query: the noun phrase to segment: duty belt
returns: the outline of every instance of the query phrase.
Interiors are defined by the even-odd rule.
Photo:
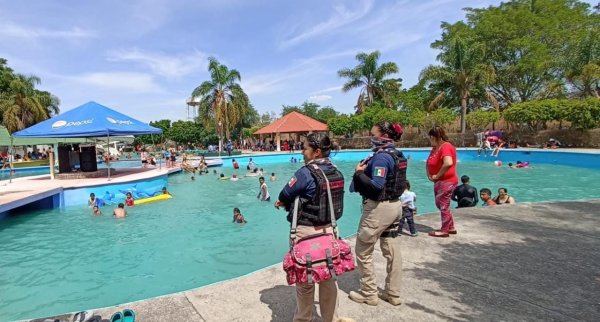
[[[394,238],[400,235],[399,227],[399,223],[395,223],[391,225],[381,234],[380,238],[381,237],[386,238]]]

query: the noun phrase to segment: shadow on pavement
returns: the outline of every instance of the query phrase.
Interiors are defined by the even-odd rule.
[[[296,306],[295,295],[295,286],[286,286],[278,285],[268,289],[264,289],[260,291],[260,301],[268,305],[269,308],[272,312],[271,322],[285,322],[292,321]]]
[[[416,267],[410,270],[422,285],[436,285],[436,289],[425,290],[434,297],[450,296],[452,300],[467,307],[468,311],[454,306],[452,316],[408,300],[406,306],[435,315],[444,320],[456,319],[473,321],[492,320],[566,321],[571,320],[600,321],[600,236],[598,232],[600,221],[600,205],[585,205],[576,219],[572,217],[574,208],[583,205],[567,203],[544,205],[533,205],[536,210],[536,216],[527,218],[528,212],[509,215],[493,214],[479,215],[474,211],[461,214],[477,222],[489,235],[483,236],[475,234],[464,240],[456,238],[452,243],[439,243],[441,259],[416,263]]]

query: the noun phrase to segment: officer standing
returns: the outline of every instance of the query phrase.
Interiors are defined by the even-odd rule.
[[[407,161],[403,154],[394,147],[394,141],[400,139],[403,132],[401,125],[388,122],[380,122],[371,127],[371,142],[374,153],[368,158],[360,162],[356,167],[351,187],[351,192],[358,192],[363,198],[362,206],[363,210],[358,230],[355,249],[360,278],[360,290],[349,292],[349,298],[356,302],[376,306],[378,302],[378,297],[394,305],[401,305],[400,294],[400,288],[402,269],[402,262],[399,244],[399,240],[395,238],[398,234],[398,226],[402,213],[402,205],[399,199],[405,188]],[[384,292],[378,296],[377,284],[372,257],[376,241],[379,240],[383,256],[387,259],[387,273]]]
[[[296,171],[294,175],[281,191],[275,204],[275,208],[284,207],[288,211],[287,220],[292,222],[294,201],[298,196],[300,201],[295,235],[299,239],[307,236],[324,233],[332,233],[331,216],[325,177],[329,182],[335,218],[342,217],[343,207],[344,179],[342,173],[331,163],[329,156],[332,148],[332,144],[329,137],[323,134],[308,134],[302,153],[304,158],[305,166]],[[337,321],[338,295],[338,287],[336,282],[333,278],[319,283],[319,303],[322,320],[328,322]],[[313,321],[312,315],[314,300],[314,284],[296,283],[296,298],[297,306],[294,316],[293,322],[308,321]]]

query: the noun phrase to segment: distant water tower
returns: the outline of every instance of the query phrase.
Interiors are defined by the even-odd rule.
[[[197,113],[197,109],[199,105],[199,98],[195,98],[189,97],[186,102],[187,106],[187,120],[190,121],[196,122]],[[190,107],[192,109],[192,113],[190,116]]]

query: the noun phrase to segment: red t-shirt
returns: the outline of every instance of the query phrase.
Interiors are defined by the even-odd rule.
[[[234,169],[239,169],[239,165],[237,161],[234,161],[233,163]]]
[[[447,142],[442,145],[437,153],[435,148],[432,149],[430,154],[427,160],[427,169],[430,176],[434,175],[438,173],[441,168],[443,164],[443,157],[448,156],[452,157],[453,164],[445,173],[439,180],[455,184],[458,183],[458,178],[456,174],[456,165],[457,161],[456,154],[456,150],[454,146]]]

